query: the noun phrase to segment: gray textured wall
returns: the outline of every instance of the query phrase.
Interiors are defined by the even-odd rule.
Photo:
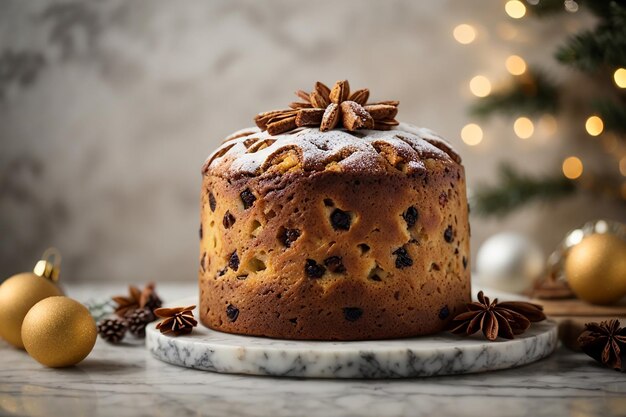
[[[455,144],[465,159],[470,185],[489,179],[503,157],[533,172],[552,172],[566,152],[567,129],[550,138],[537,135],[527,142],[514,138],[509,122],[495,121],[485,126],[485,138],[481,147],[469,148],[458,139],[461,127],[470,121],[465,110],[471,99],[466,82],[478,72],[500,80],[506,78],[503,63],[509,53],[520,53],[532,60],[545,60],[564,32],[576,27],[576,19],[567,17],[544,24],[514,22],[503,13],[503,1],[412,1],[408,0],[240,1],[173,2],[169,1],[28,2],[0,0],[0,277],[30,268],[45,246],[56,245],[63,251],[65,280],[194,280],[197,266],[198,201],[201,163],[225,134],[250,124],[255,112],[285,106],[295,89],[309,88],[316,79],[331,82],[347,77],[354,87],[370,87],[375,98],[392,98],[401,100],[400,119],[437,130]],[[473,247],[497,230],[522,230],[549,248],[559,241],[565,230],[592,217],[625,215],[616,208],[581,196],[549,208],[534,205],[502,221],[473,219]],[[468,47],[457,44],[451,36],[453,26],[467,21],[479,27],[478,41]],[[513,41],[504,41],[497,35],[503,24],[519,25],[520,35]]]

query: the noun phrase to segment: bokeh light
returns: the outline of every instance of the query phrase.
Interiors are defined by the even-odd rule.
[[[513,18],[517,19],[521,18],[525,15],[526,11],[526,7],[521,1],[517,0],[509,0],[505,5],[505,10],[508,15]]]
[[[515,120],[513,127],[515,134],[522,139],[526,139],[532,136],[534,129],[534,124],[529,118],[525,117],[520,117]]]
[[[483,132],[480,126],[473,123],[471,123],[464,126],[461,131],[461,137],[464,143],[471,146],[475,146],[482,142],[483,136]]]
[[[619,170],[621,174],[621,175],[626,177],[626,155],[624,158],[623,156],[619,162]]]
[[[485,97],[490,94],[491,90],[491,83],[487,77],[481,75],[477,75],[470,80],[469,87],[471,91],[475,96],[480,97]]]
[[[604,128],[603,122],[601,118],[597,116],[591,116],[586,120],[585,127],[588,134],[592,136],[597,136],[601,134]]]
[[[613,77],[616,85],[621,88],[626,88],[626,69],[624,68],[618,68],[614,73]]]
[[[570,156],[563,161],[562,168],[563,173],[566,178],[571,179],[577,179],[582,175],[583,171],[583,163],[579,158],[574,156]]]
[[[578,3],[574,0],[565,0],[564,3],[564,7],[567,12],[574,13],[578,11],[579,7]]]
[[[462,44],[469,44],[473,42],[476,38],[476,31],[472,25],[466,24],[461,24],[456,26],[453,31],[453,35],[456,41]]]
[[[523,58],[517,55],[511,55],[506,59],[505,64],[507,70],[510,74],[515,75],[521,75],[526,71],[527,67],[526,63]]]

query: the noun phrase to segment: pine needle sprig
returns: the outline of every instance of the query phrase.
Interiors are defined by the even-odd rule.
[[[499,183],[491,186],[480,186],[472,193],[470,204],[473,213],[483,216],[503,216],[525,204],[535,201],[549,201],[556,200],[573,193],[576,189],[574,183],[564,177],[560,173],[554,176],[532,177],[519,173],[511,165],[504,164],[499,167]]]
[[[517,77],[513,78],[513,82],[509,88],[495,92],[488,96],[480,99],[470,108],[470,113],[479,117],[486,117],[496,112],[511,116],[526,115],[541,115],[545,113],[553,113],[557,110],[559,97],[557,84],[552,81],[549,76],[542,71],[538,70],[529,70],[521,77]]]

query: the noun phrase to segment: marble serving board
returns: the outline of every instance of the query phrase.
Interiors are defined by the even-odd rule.
[[[211,330],[200,325],[189,335],[174,337],[161,334],[152,323],[147,329],[146,343],[149,350],[157,359],[179,366],[222,373],[311,378],[401,378],[473,373],[516,367],[536,361],[551,354],[557,346],[557,325],[551,321],[533,324],[529,331],[513,340],[501,340],[488,342],[478,336],[467,338],[444,333],[433,336],[405,339],[349,342],[295,341],[233,335]],[[196,301],[193,297],[174,303],[178,305],[193,305]]]

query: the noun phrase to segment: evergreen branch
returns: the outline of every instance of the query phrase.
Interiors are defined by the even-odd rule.
[[[578,190],[587,190],[600,197],[616,199],[626,204],[626,198],[621,190],[621,180],[616,180],[613,175],[586,175],[584,181],[576,182],[566,179],[560,174],[552,176],[529,176],[518,172],[508,165],[504,165],[500,167],[497,183],[490,186],[480,185],[475,189],[470,201],[473,210],[481,216],[502,216],[531,201],[553,201],[572,194]],[[593,76],[605,75],[606,70],[612,71],[619,67],[626,67],[626,0],[577,0],[578,4],[586,6],[598,19],[595,29],[582,31],[570,37],[553,55],[562,64],[579,69]],[[514,78],[514,83],[510,88],[496,92],[478,101],[469,109],[473,115],[484,117],[497,113],[512,115],[526,114],[530,115],[547,112],[555,112],[559,104],[573,106],[559,102],[560,86],[540,72],[528,71],[524,76]],[[626,97],[616,94],[614,99],[607,97],[592,104],[593,108],[604,121],[605,129],[626,136]],[[542,0],[536,5],[527,4],[530,13],[540,17],[556,14],[565,10],[563,0]]]
[[[92,299],[87,300],[84,304],[87,308],[94,319],[97,322],[113,314],[115,310],[115,303],[110,299],[96,299],[92,298]]]
[[[525,204],[535,200],[552,201],[571,194],[576,190],[573,182],[560,175],[535,178],[521,174],[507,164],[502,164],[499,169],[499,184],[492,186],[479,186],[472,195],[470,204],[473,211],[482,216],[488,216],[492,215],[503,216]]]
[[[622,135],[626,135],[626,108],[624,105],[620,105],[614,101],[608,100],[598,100],[593,103],[594,110],[599,114],[604,123],[605,130],[612,131]]]
[[[609,20],[614,13],[613,7],[626,9],[626,0],[584,0],[584,6],[591,10],[592,13],[598,17],[605,20]]]
[[[559,47],[555,54],[555,58],[563,64],[574,66],[583,71],[588,72],[595,72],[601,65],[606,65],[614,67],[621,67],[626,66],[626,33],[618,35],[609,31],[599,29],[594,32],[590,31],[583,32],[570,37],[566,44]]]
[[[513,85],[509,88],[495,92],[486,97],[482,98],[470,107],[470,113],[479,117],[485,117],[497,112],[513,116],[521,114],[530,115],[535,115],[542,114],[546,112],[556,112],[558,105],[558,87],[545,74],[539,71],[529,71],[521,77],[515,77]]]
[[[553,15],[558,13],[565,12],[564,4],[564,0],[542,0],[535,4],[526,3],[526,6],[531,13],[536,16],[541,18],[542,17]]]
[[[587,8],[596,16],[604,20],[610,19],[613,13],[612,7],[617,7],[626,8],[626,0],[577,0],[578,4]],[[553,15],[567,11],[565,10],[564,4],[564,0],[542,0],[535,4],[531,4],[527,2],[525,5],[531,14],[540,18]]]
[[[555,54],[555,58],[563,64],[573,66],[583,71],[592,73],[602,66],[619,67],[626,67],[626,6],[621,6],[615,2],[609,3],[610,15],[607,20],[600,24],[593,31],[584,31],[570,37],[565,44],[559,47]]]
[[[594,32],[590,31],[579,33],[570,37],[564,45],[559,46],[555,54],[555,59],[565,65],[572,65],[583,71],[592,72],[603,62],[605,48],[596,37]]]

